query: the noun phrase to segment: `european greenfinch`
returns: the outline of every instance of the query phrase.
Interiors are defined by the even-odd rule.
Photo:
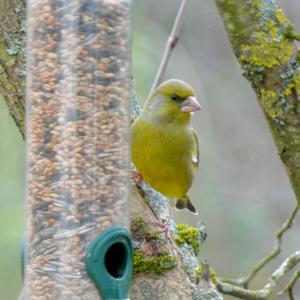
[[[131,150],[132,160],[137,169],[145,180],[156,190],[167,197],[176,200],[175,207],[180,210],[187,209],[193,213],[197,214],[197,211],[187,194],[192,184],[194,175],[198,168],[199,156],[199,148],[197,135],[190,123],[192,113],[201,109],[201,106],[197,100],[193,88],[183,80],[171,79],[159,85],[147,101],[141,114],[134,122],[131,127]]]

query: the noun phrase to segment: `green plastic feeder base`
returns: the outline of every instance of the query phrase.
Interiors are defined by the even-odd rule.
[[[112,227],[102,232],[88,247],[85,261],[88,274],[92,278],[98,289],[103,299],[106,300],[129,299],[128,294],[132,278],[132,243],[128,231],[120,227]]]

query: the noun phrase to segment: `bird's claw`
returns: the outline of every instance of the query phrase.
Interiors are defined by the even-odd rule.
[[[131,179],[134,185],[137,185],[143,181],[143,177],[139,171],[135,170],[131,170]]]
[[[165,238],[169,238],[170,230],[171,220],[170,216],[166,222],[162,224],[158,224],[158,226],[162,229],[158,230],[158,232],[163,233],[165,234]]]

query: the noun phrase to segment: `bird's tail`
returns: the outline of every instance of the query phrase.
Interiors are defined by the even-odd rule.
[[[187,209],[194,214],[196,214],[197,216],[198,213],[196,209],[190,200],[190,199],[187,195],[180,198],[176,199],[175,208],[179,210]]]

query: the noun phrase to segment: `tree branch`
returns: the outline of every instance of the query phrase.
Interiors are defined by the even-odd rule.
[[[295,272],[289,282],[287,283],[282,292],[279,293],[282,294],[285,292],[287,292],[290,300],[294,300],[295,299],[293,294],[293,290],[294,286],[299,278],[300,278],[300,268],[299,270]]]
[[[187,0],[181,0],[180,6],[176,17],[169,37],[166,44],[162,58],[151,89],[147,99],[149,99],[160,82],[168,63],[171,53],[175,47],[178,41],[179,36],[179,32],[183,21],[183,15]]]
[[[287,220],[277,232],[276,237],[276,244],[273,250],[267,255],[259,262],[253,268],[249,273],[249,274],[243,277],[236,279],[219,279],[223,282],[229,283],[235,285],[247,287],[252,279],[254,278],[256,274],[272,260],[276,257],[278,256],[281,251],[281,249],[282,239],[286,231],[291,228],[294,219],[299,209],[299,205],[297,204]]]
[[[218,290],[223,293],[226,294],[248,300],[265,300],[271,295],[280,279],[300,262],[300,251],[297,251],[289,257],[276,269],[268,280],[266,284],[262,289],[256,290],[250,290],[235,286],[231,284],[225,283],[219,280],[217,284]]]

